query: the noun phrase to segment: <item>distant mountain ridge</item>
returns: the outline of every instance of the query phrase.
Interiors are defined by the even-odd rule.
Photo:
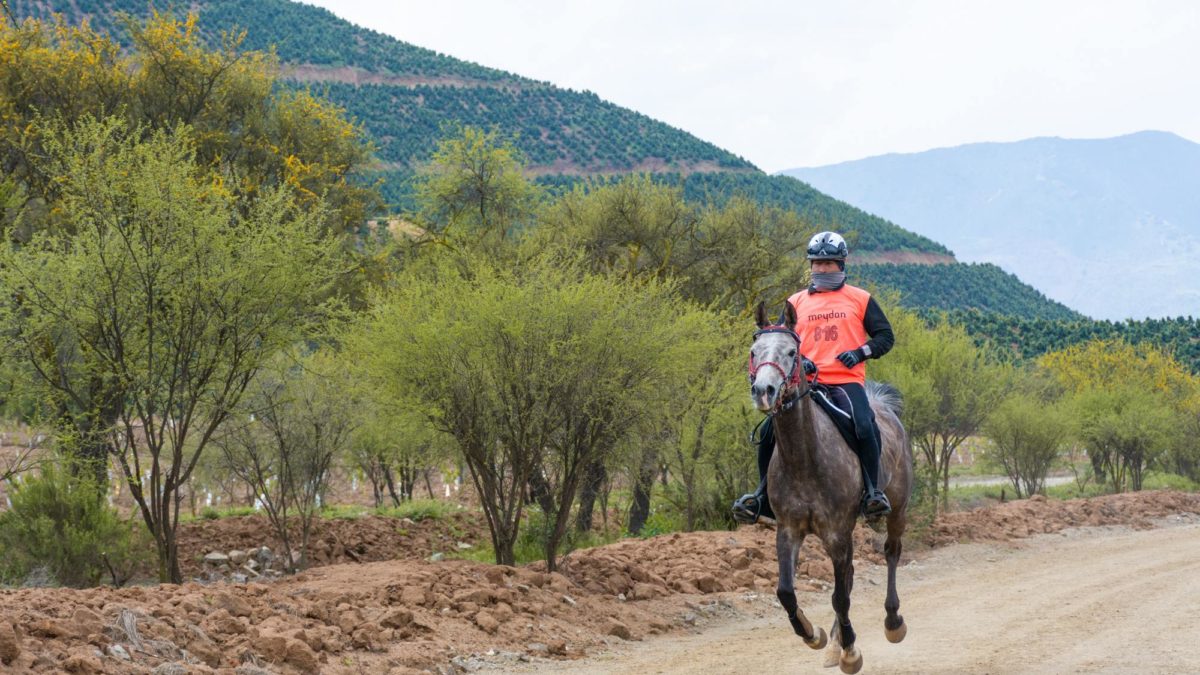
[[[1166,132],[1148,131],[1113,138],[1089,140],[1038,138],[1011,143],[980,143],[911,154],[893,154],[827,166],[783,171],[824,192],[950,246],[962,261],[993,263],[1029,282],[1052,298],[1095,318],[1114,319],[1200,315],[1200,145]]]

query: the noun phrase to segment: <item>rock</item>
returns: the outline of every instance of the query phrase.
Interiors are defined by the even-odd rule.
[[[151,671],[152,675],[188,675],[194,671],[187,666],[179,663],[165,663],[156,667]]]
[[[382,626],[390,628],[402,628],[413,622],[413,612],[403,608],[394,608],[387,611],[378,621]]]
[[[121,644],[114,644],[107,647],[108,654],[113,657],[123,661],[130,661],[131,657],[127,650]]]
[[[498,620],[487,610],[480,610],[475,616],[475,624],[481,629],[490,634],[496,632],[500,624]]]
[[[227,555],[231,563],[235,565],[241,565],[248,560],[249,556],[247,552],[240,550],[230,550]]]
[[[60,622],[50,619],[44,619],[36,622],[29,628],[29,632],[35,636],[53,638],[75,637],[77,636],[71,628]]]
[[[535,643],[529,643],[526,647],[527,651],[537,654],[549,654],[549,648],[546,644],[534,642]]]
[[[683,615],[682,622],[690,626],[694,626],[698,618],[696,614],[692,612],[688,612]]]
[[[459,550],[468,550],[473,548],[472,544],[464,542],[457,542],[456,545]]]
[[[102,632],[104,629],[104,623],[99,614],[87,608],[81,607],[76,609],[72,616],[71,621],[74,626],[75,632],[80,635],[88,635]]]
[[[216,567],[227,565],[230,561],[229,555],[215,551],[207,554],[204,558],[204,563]]]
[[[260,563],[254,558],[248,558],[243,566],[243,569],[248,569],[253,571],[257,571],[260,567]]]
[[[703,593],[712,593],[719,590],[716,579],[711,575],[704,575],[694,580],[694,585]]]
[[[270,548],[266,546],[261,546],[255,553],[255,559],[262,565],[267,566],[274,561],[275,557]]]
[[[213,634],[241,634],[246,632],[246,627],[236,619],[225,609],[218,609],[204,618],[201,623],[201,627],[206,633]]]
[[[11,623],[3,620],[0,624],[0,661],[4,664],[11,664],[21,653],[21,649],[20,642]]]
[[[222,592],[215,595],[212,600],[212,604],[219,609],[225,609],[231,615],[235,617],[249,617],[252,613],[251,605],[243,598],[237,595],[225,592]]]
[[[251,644],[254,650],[267,660],[273,663],[282,663],[286,658],[287,652],[288,640],[285,636],[274,634],[265,634],[252,641]]]
[[[240,573],[234,573],[230,576],[230,580],[234,583],[239,584],[243,584],[247,582],[248,578],[246,574]]]
[[[624,640],[632,640],[632,634],[629,628],[623,623],[615,619],[609,619],[604,629],[604,634],[618,637]]]
[[[639,583],[635,584],[630,597],[635,600],[643,600],[652,599],[660,596],[664,594],[663,590],[659,587],[648,583]]]
[[[416,586],[405,586],[401,592],[400,597],[400,602],[405,605],[412,606],[420,606],[426,604],[426,589]]]
[[[295,667],[302,672],[307,673],[317,673],[320,669],[320,662],[317,655],[308,644],[298,639],[288,639],[286,646],[286,662]]]
[[[575,599],[568,595],[563,595],[561,599],[563,600],[561,601],[572,607],[576,607],[578,604]]]
[[[431,562],[441,562],[444,558],[444,553],[440,552],[435,552],[427,559]]]
[[[77,647],[71,650],[62,666],[66,671],[86,675],[100,675],[105,671],[99,654],[95,648],[90,647]]]
[[[556,655],[565,655],[567,651],[567,645],[564,639],[554,639],[547,642],[547,646],[550,653]]]

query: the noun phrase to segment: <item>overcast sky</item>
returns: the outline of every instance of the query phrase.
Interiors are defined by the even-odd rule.
[[[819,0],[765,2],[618,0],[568,2],[561,0],[394,0],[307,0],[353,22],[442,53],[577,90],[587,90],[685,130],[748,159],[767,171],[826,164],[891,152],[910,152],[971,142],[1016,140],[1034,136],[1105,137],[1148,129],[1167,130],[1200,141],[1200,1],[1011,0],[984,2],[921,0],[887,2]]]

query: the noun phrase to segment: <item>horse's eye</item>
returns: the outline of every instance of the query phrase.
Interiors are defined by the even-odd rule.
[[[795,357],[796,353],[796,350],[793,349],[788,351],[788,356],[791,357]]]

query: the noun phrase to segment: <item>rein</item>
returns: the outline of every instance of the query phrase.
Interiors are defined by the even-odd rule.
[[[762,335],[770,333],[783,333],[793,338],[796,342],[797,352],[789,371],[785,371],[783,367],[774,361],[764,361],[755,365],[752,351],[748,358],[748,377],[750,384],[753,384],[760,369],[769,366],[778,370],[784,381],[784,386],[776,405],[767,415],[771,416],[791,408],[802,398],[812,392],[811,387],[806,388],[804,392],[798,395],[793,395],[799,387],[802,371],[799,366],[802,360],[799,350],[801,339],[793,330],[783,325],[768,325],[756,331],[753,335],[755,341]]]

